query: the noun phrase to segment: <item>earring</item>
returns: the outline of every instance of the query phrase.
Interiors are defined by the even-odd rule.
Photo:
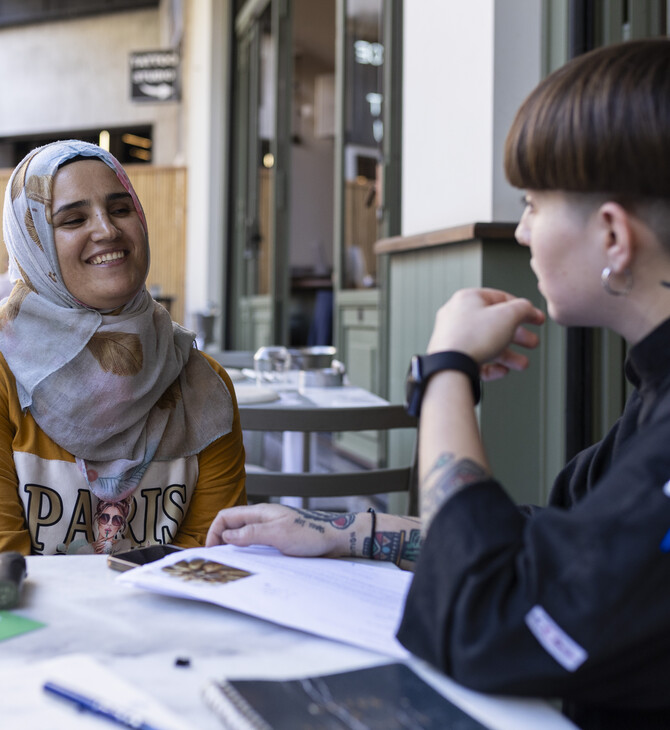
[[[604,289],[607,293],[613,296],[628,295],[632,289],[633,285],[633,279],[632,274],[629,269],[625,269],[619,276],[624,277],[624,282],[622,288],[616,290],[611,284],[611,279],[613,275],[617,276],[610,267],[605,267],[601,274],[601,282]]]

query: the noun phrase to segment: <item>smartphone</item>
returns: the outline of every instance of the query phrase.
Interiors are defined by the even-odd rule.
[[[125,571],[160,559],[171,553],[182,550],[183,549],[171,544],[156,544],[145,547],[138,548],[116,554],[109,555],[107,561],[108,567],[118,571]]]

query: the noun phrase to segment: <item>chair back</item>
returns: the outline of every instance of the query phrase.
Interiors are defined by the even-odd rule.
[[[409,494],[410,501],[409,514],[416,514],[416,437],[413,459],[406,466],[389,468],[383,465],[355,470],[322,473],[309,470],[309,457],[305,458],[303,472],[270,471],[247,466],[246,493],[252,497],[330,497],[357,496],[404,492]],[[251,406],[240,409],[241,424],[244,431],[290,431],[303,433],[303,455],[309,455],[311,433],[320,433],[372,430],[387,431],[398,429],[416,428],[417,420],[408,415],[402,405],[383,405],[330,408]]]
[[[233,350],[225,350],[205,349],[205,352],[225,368],[233,368],[237,369],[248,368],[253,369],[254,365],[253,352],[249,351]]]

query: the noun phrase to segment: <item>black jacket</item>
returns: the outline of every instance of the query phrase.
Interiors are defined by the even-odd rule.
[[[473,485],[456,494],[439,512],[426,536],[398,635],[402,644],[468,687],[488,692],[564,699],[564,713],[583,729],[670,728],[670,319],[631,349],[625,371],[635,388],[622,416],[603,441],[578,455],[558,476],[547,508],[518,508],[494,479]]]

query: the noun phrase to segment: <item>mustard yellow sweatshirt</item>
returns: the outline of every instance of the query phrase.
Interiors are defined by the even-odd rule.
[[[209,356],[199,353],[193,356],[204,356],[224,381],[233,398],[234,418],[231,432],[218,439],[197,455],[165,462],[152,462],[135,491],[121,503],[102,502],[90,491],[71,454],[63,449],[40,429],[30,413],[21,411],[13,374],[0,353],[0,551],[15,550],[25,554],[109,553],[157,543],[173,543],[183,547],[203,546],[209,525],[219,509],[246,503],[244,462],[245,458],[238,408],[233,385],[225,370]]]

